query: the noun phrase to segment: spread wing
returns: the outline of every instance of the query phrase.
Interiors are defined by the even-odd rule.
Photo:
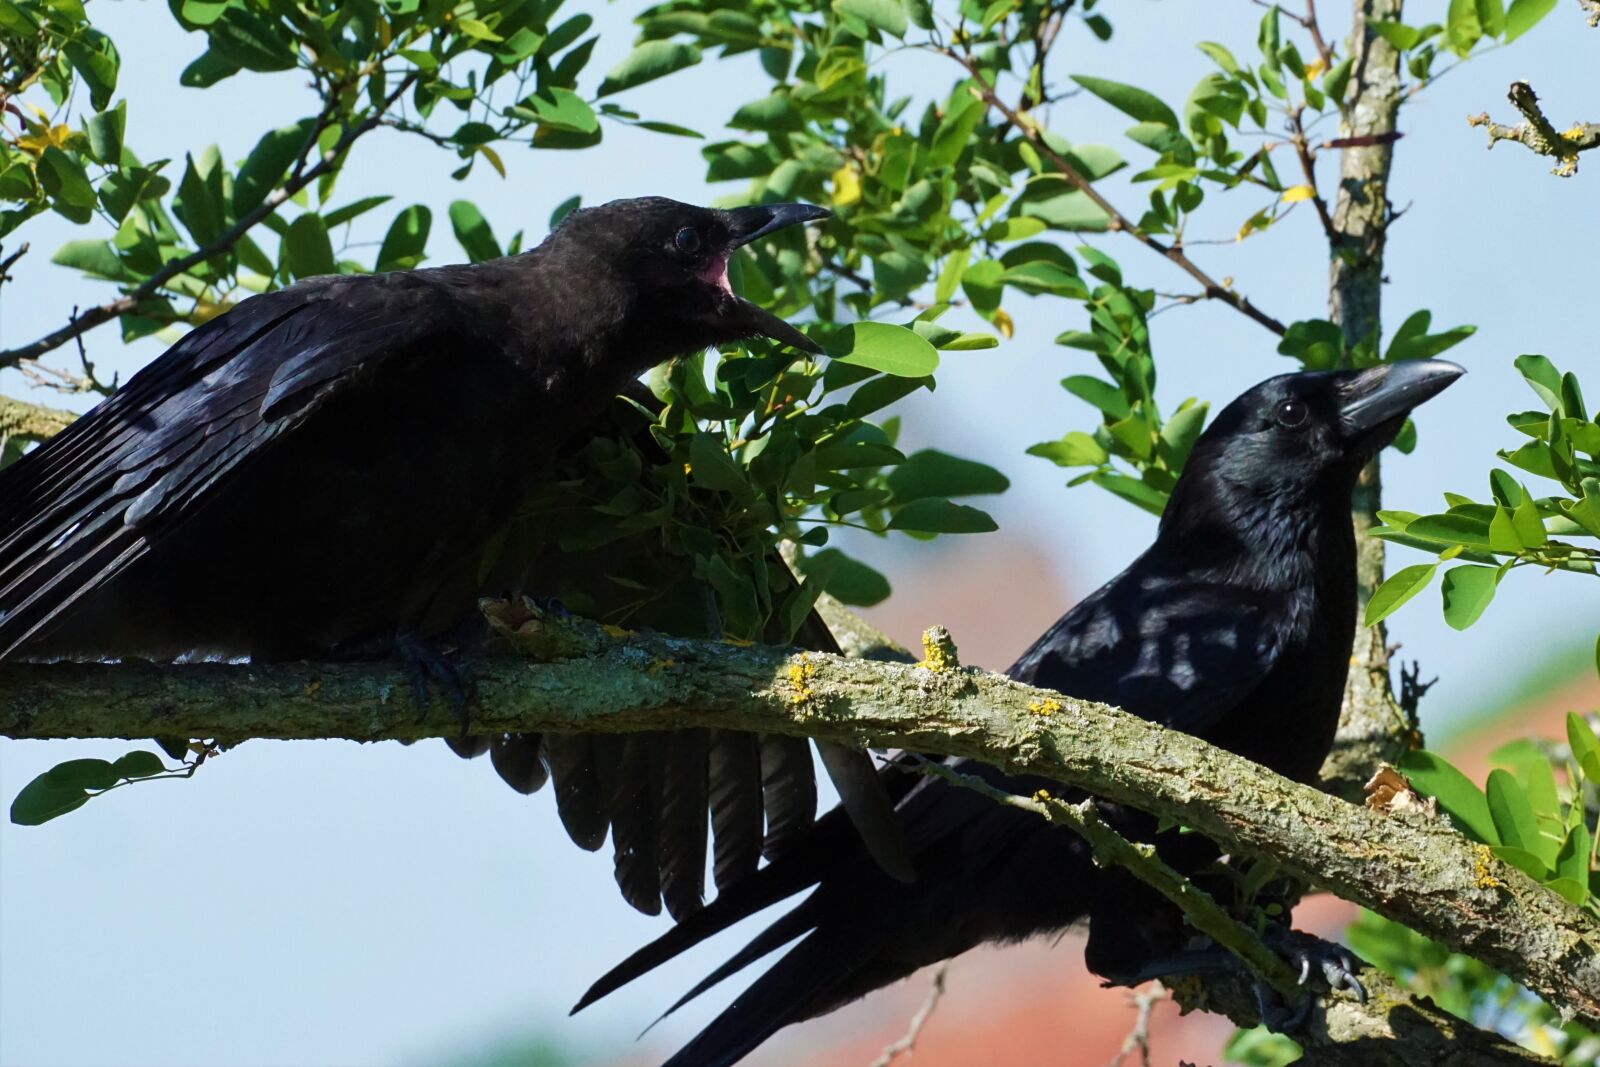
[[[354,278],[323,278],[251,299],[195,330],[132,378],[120,392],[0,474],[0,659],[47,628],[75,603],[110,580],[146,551],[152,538],[196,509],[221,484],[279,437],[304,422],[331,396],[445,329],[460,313],[446,288],[414,273]]]

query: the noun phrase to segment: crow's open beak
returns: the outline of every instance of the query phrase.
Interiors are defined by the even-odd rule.
[[[727,214],[734,247],[738,247],[768,234],[795,224],[821,220],[831,217],[832,213],[826,208],[800,203],[749,206],[731,210]]]
[[[792,225],[830,218],[832,213],[827,209],[808,204],[790,203],[786,204],[756,205],[733,209],[726,213],[731,242],[726,254],[731,255],[737,248],[761,237]],[[797,329],[777,316],[741,298],[733,297],[735,304],[732,315],[750,331],[812,354],[821,354],[823,349]],[[731,289],[724,280],[723,285],[731,296]],[[725,258],[719,266],[725,271]]]
[[[1439,393],[1466,372],[1463,368],[1451,362],[1431,359],[1385,364],[1365,370],[1348,381],[1340,413],[1341,421],[1348,435],[1355,438],[1388,428],[1397,433],[1404,419],[1413,409]]]

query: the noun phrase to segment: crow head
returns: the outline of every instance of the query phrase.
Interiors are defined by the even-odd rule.
[[[1457,365],[1443,360],[1420,360],[1378,366],[1358,371],[1307,372],[1281,375],[1256,385],[1225,407],[1196,442],[1167,510],[1164,525],[1186,526],[1182,511],[1222,511],[1232,527],[1260,523],[1273,514],[1309,515],[1319,510],[1305,505],[1320,501],[1343,514],[1361,467],[1395,437],[1411,410],[1443,390],[1465,371]]]
[[[698,207],[659,197],[615,201],[571,214],[547,242],[569,256],[595,256],[611,281],[618,285],[628,306],[621,311],[641,324],[644,334],[635,340],[664,356],[760,335],[815,354],[822,350],[809,338],[781,319],[734,294],[728,278],[728,263],[738,248],[758,238],[791,225],[830,217],[828,209],[802,204],[757,205],[727,210]]]

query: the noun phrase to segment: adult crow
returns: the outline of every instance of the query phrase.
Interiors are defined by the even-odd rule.
[[[534,486],[556,448],[589,425],[619,391],[646,368],[673,356],[758,334],[814,353],[818,348],[791,325],[732,293],[728,259],[748,241],[830,213],[802,203],[711,210],[660,198],[640,198],[575,212],[531,252],[480,264],[374,275],[317,277],[249,300],[191,332],[86,416],[0,473],[0,659],[220,656],[277,659],[391,649],[447,685],[454,679],[431,642],[475,610],[479,564],[495,533]],[[869,789],[848,789],[866,826],[895,830],[867,755],[833,747],[829,767]],[[893,865],[893,833],[871,843]],[[719,766],[709,768],[715,809]],[[760,849],[759,809],[752,847]]]
[[[1355,627],[1356,577],[1350,499],[1359,468],[1396,434],[1410,410],[1452,382],[1463,370],[1444,361],[1418,361],[1362,370],[1282,375],[1259,384],[1227,406],[1197,441],[1162,518],[1155,543],[1128,568],[1061,618],[1008,671],[1019,681],[1106,703],[1209,740],[1302,782],[1313,782],[1334,738]],[[1033,815],[998,805],[976,792],[888,770],[918,876],[910,885],[887,879],[852,845],[837,811],[816,822],[808,841],[624,961],[590,988],[575,1011],[747,915],[809,887],[815,890],[683,997],[671,1010],[774,949],[801,940],[669,1062],[669,1067],[714,1067],[734,1063],[786,1025],[825,1013],[924,967],[989,941],[1010,942],[1089,921],[1088,966],[1109,980],[1132,981],[1161,970],[1183,944],[1182,920],[1171,906],[1123,872],[1097,869],[1082,839]],[[1215,859],[1218,849],[1199,835],[1159,834],[1149,816],[1101,802],[1106,817],[1125,833],[1156,842],[1166,860],[1191,873]],[[1075,800],[1086,795],[1037,777],[1012,778],[975,761],[955,760],[959,768],[1024,796],[1044,786]]]

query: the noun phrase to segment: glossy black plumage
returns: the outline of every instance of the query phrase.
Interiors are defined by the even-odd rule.
[[[1355,550],[1349,508],[1360,466],[1397,432],[1408,410],[1448,385],[1461,368],[1432,361],[1354,372],[1284,375],[1256,386],[1222,411],[1198,441],[1163,516],[1156,542],[1124,572],[1076,606],[1044,634],[1008,672],[1020,681],[1107,703],[1207,739],[1301,781],[1312,781],[1332,744],[1355,626]],[[809,888],[811,894],[680,1000],[679,1004],[776,948],[799,941],[670,1061],[671,1067],[717,1067],[735,1062],[782,1027],[825,1012],[977,944],[1018,940],[1089,921],[1089,968],[1113,980],[1179,948],[1183,931],[1175,910],[1126,874],[1094,868],[1083,840],[1038,818],[938,780],[885,771],[916,866],[916,882],[898,884],[864,861],[837,810],[820,819],[786,857],[736,887],[601,978],[578,1004],[579,1008],[763,907]],[[1193,872],[1218,855],[1199,835],[1156,834],[1153,818],[1102,801],[1103,815],[1127,834],[1156,842],[1169,863]],[[958,759],[959,768],[1021,795],[1043,787],[1074,800],[1086,795],[1037,777],[1010,778],[985,765]]]
[[[672,356],[757,334],[815,351],[796,329],[732,293],[725,274],[729,256],[752,239],[829,213],[806,205],[767,205],[720,211],[648,197],[576,212],[530,253],[479,264],[368,276],[314,278],[247,300],[186,336],[85,417],[0,473],[0,658],[316,657],[389,650],[402,638],[439,636],[475,614],[480,573],[504,524],[548,472],[559,448],[594,431],[611,400],[647,368]],[[753,870],[766,836],[781,843],[815,812],[808,752],[739,734],[709,746],[703,731],[692,737],[461,739],[454,746],[465,755],[491,751],[495,767],[514,788],[531,793],[553,777],[558,811],[575,842],[592,849],[613,833],[619,886],[636,907],[686,914],[699,904],[708,809],[724,825],[716,843],[719,882]],[[720,748],[749,752],[737,784],[719,779]],[[869,758],[852,752],[839,772],[875,784]],[[882,797],[864,818],[894,828]],[[528,574],[526,590],[544,592],[541,574]],[[763,769],[772,782],[763,805]]]

